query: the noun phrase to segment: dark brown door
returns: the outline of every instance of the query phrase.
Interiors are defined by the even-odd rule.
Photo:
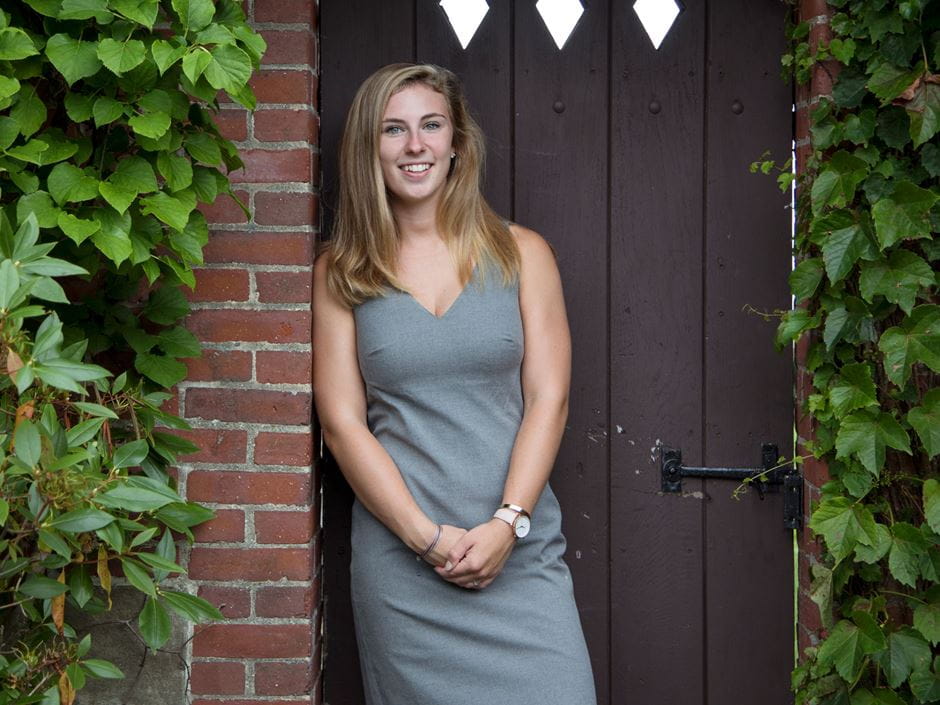
[[[686,479],[682,495],[662,493],[657,449],[661,444],[681,448],[686,465],[754,466],[760,463],[760,443],[772,440],[789,456],[793,439],[791,360],[773,350],[774,323],[750,312],[789,308],[790,210],[770,178],[750,174],[747,166],[767,149],[783,159],[791,149],[791,90],[778,78],[786,8],[779,0],[688,1],[656,50],[634,10],[632,0],[589,0],[564,46],[559,50],[533,0],[490,0],[487,14],[464,50],[438,0],[321,0],[321,101],[325,232],[335,194],[335,153],[344,115],[358,82],[381,64],[413,60],[443,64],[459,73],[489,141],[487,196],[501,214],[541,232],[557,249],[575,346],[569,425],[551,482],[563,505],[570,564],[602,704],[667,705],[791,702],[788,685],[793,656],[792,535],[784,529],[781,495],[731,497],[733,482]],[[348,493],[336,468],[325,466],[326,699],[329,705],[362,705],[348,597]]]

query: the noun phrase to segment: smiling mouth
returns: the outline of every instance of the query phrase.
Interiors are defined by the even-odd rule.
[[[425,172],[431,168],[431,165],[426,163],[420,164],[410,164],[404,165],[399,168],[407,172],[412,173],[421,173]]]

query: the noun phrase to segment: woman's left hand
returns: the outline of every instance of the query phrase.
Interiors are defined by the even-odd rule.
[[[444,566],[434,568],[438,575],[447,581],[468,589],[482,589],[487,587],[500,573],[514,546],[515,540],[512,528],[509,524],[499,519],[495,518],[471,529],[456,542],[448,553],[447,562]]]

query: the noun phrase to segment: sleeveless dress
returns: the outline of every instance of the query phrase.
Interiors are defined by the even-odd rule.
[[[517,542],[501,574],[484,590],[468,590],[446,582],[356,500],[352,517],[351,595],[367,705],[596,705],[593,678],[564,553],[559,503],[547,485],[534,509],[531,534]],[[435,522],[470,528],[487,521],[501,502],[511,451],[523,414],[520,368],[524,351],[517,283],[503,287],[501,271],[492,266],[486,273],[484,288],[477,267],[471,281],[443,316],[436,317],[407,293],[393,289],[354,308],[360,369],[366,386],[369,428],[395,462],[419,506]]]

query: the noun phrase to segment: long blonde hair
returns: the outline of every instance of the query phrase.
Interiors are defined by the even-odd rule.
[[[340,182],[338,212],[329,248],[328,287],[332,293],[351,307],[386,291],[388,286],[405,290],[395,274],[399,243],[397,226],[387,196],[378,155],[382,121],[388,102],[392,95],[410,85],[421,83],[442,94],[448,104],[454,129],[453,146],[457,155],[446,183],[437,214],[439,229],[456,264],[462,285],[470,280],[474,261],[484,277],[487,261],[496,264],[507,285],[519,274],[520,253],[507,225],[486,203],[481,190],[485,153],[485,137],[470,114],[459,80],[453,72],[435,65],[399,63],[383,67],[366,79],[358,90],[348,113],[341,145],[339,162]]]

